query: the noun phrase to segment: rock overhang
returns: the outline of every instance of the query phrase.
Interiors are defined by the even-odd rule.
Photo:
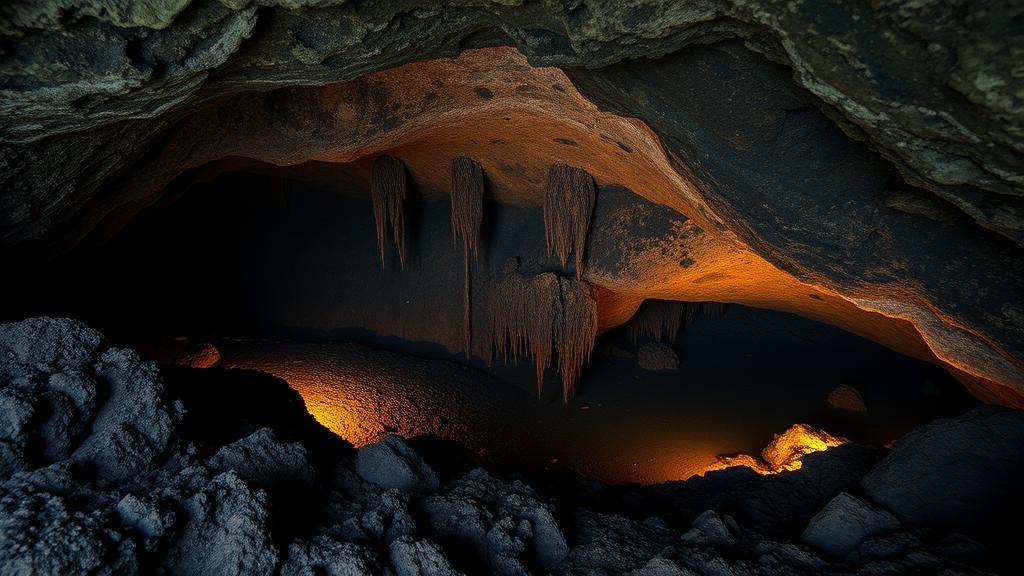
[[[396,67],[340,64],[332,71],[307,75],[276,61],[247,80],[230,72],[252,65],[265,37],[223,65],[207,60],[224,75],[203,80],[186,99],[124,113],[70,114],[92,130],[67,134],[59,147],[52,137],[8,145],[11,170],[5,172],[9,191],[5,240],[58,239],[69,247],[96,230],[112,232],[173,186],[251,161],[325,184],[337,179],[368,183],[371,158],[385,152],[402,158],[426,198],[445,195],[450,158],[463,155],[478,159],[486,170],[491,200],[538,205],[548,164],[566,163],[585,167],[602,186],[619,185],[679,216],[667,237],[650,241],[610,266],[596,254],[587,279],[603,290],[602,326],[624,322],[643,298],[731,301],[792,311],[874,338],[900,351],[943,363],[983,399],[1019,406],[1022,382],[1019,270],[1024,270],[1018,249],[956,217],[943,222],[890,209],[886,193],[910,189],[890,164],[841,134],[828,118],[850,133],[856,124],[889,161],[886,141],[849,115],[850,97],[839,104],[824,97],[809,68],[795,64],[797,82],[811,90],[807,93],[789,82],[789,72],[748,53],[772,34],[736,32],[724,34],[746,36],[747,47],[734,43],[691,49],[657,60],[614,64],[626,57],[674,52],[678,38],[624,47],[556,53],[556,37],[509,34],[535,63],[602,65],[594,70],[533,67],[514,48],[488,48]],[[374,68],[388,68],[342,83],[236,94],[237,89],[321,83]],[[606,215],[627,236],[624,208]],[[905,179],[920,184],[903,160],[894,163]],[[685,73],[676,93],[663,78]],[[659,8],[658,18],[686,18]],[[731,126],[726,115],[731,104],[737,113]],[[81,156],[63,159],[79,143]],[[785,51],[790,57],[804,48],[794,44]],[[802,138],[812,142],[803,149],[792,144]],[[717,91],[723,106],[709,106]],[[574,34],[597,34],[584,25]],[[789,169],[803,158],[804,171]],[[799,180],[814,172],[810,186]],[[711,120],[700,125],[702,109]],[[27,32],[26,43],[41,41]],[[766,50],[776,61],[788,58]]]

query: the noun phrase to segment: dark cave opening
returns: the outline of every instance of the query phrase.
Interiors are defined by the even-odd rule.
[[[307,407],[323,424],[359,447],[390,431],[406,436],[435,435],[459,441],[490,462],[537,470],[564,467],[610,482],[662,482],[700,474],[724,454],[757,454],[775,434],[800,421],[863,444],[886,446],[914,427],[938,417],[957,415],[977,403],[940,367],[902,355],[840,329],[783,312],[732,305],[719,318],[696,316],[669,342],[645,334],[633,342],[628,325],[603,329],[573,399],[562,404],[554,370],[548,370],[543,398],[535,399],[532,362],[528,358],[506,365],[463,353],[462,249],[451,240],[449,200],[412,189],[404,210],[406,264],[401,268],[392,249],[381,266],[370,199],[364,182],[340,180],[334,185],[300,180],[301,167],[284,174],[265,166],[256,171],[231,171],[188,188],[139,216],[108,242],[80,247],[37,275],[20,301],[33,304],[6,313],[80,317],[121,342],[167,363],[177,362],[200,341],[215,344],[223,366],[259,369],[283,378],[304,395]],[[571,273],[545,252],[541,207],[488,201],[484,205],[480,261],[471,274],[474,293],[513,263],[520,274]],[[837,409],[825,401],[840,386],[855,388],[868,408],[865,412]],[[597,203],[635,199],[627,189],[602,187]],[[651,350],[668,355],[670,366],[643,366]],[[486,298],[472,304],[473,318],[485,316]]]

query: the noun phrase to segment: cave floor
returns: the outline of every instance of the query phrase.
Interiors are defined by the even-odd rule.
[[[388,431],[407,437],[429,434],[456,440],[490,463],[526,469],[565,467],[607,483],[654,483],[683,479],[702,472],[722,454],[758,454],[773,435],[801,421],[864,444],[885,445],[914,427],[935,417],[959,414],[975,403],[938,367],[909,359],[838,329],[782,313],[732,306],[722,318],[698,318],[678,337],[675,347],[681,357],[678,370],[642,370],[623,339],[614,344],[621,351],[594,357],[573,400],[563,405],[551,376],[541,399],[536,398],[529,363],[495,370],[495,375],[451,361],[427,359],[352,343],[229,338],[213,339],[221,353],[221,366],[260,370],[284,379],[302,395],[310,412],[322,423],[357,447],[374,441]],[[869,409],[863,413],[843,412],[827,405],[825,399],[831,390],[843,383],[859,388]]]

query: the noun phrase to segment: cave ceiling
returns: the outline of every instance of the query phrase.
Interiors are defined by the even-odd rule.
[[[58,252],[109,235],[171,190],[236,167],[280,171],[321,184],[342,180],[368,184],[372,159],[383,152],[401,158],[424,197],[446,195],[451,158],[465,155],[482,163],[491,201],[539,205],[549,164],[581,166],[603,187],[624,187],[656,208],[609,202],[597,207],[584,279],[598,287],[599,326],[621,325],[645,298],[736,302],[800,313],[875,339],[899,351],[942,364],[984,400],[1024,406],[1024,280],[1022,194],[1024,190],[1024,116],[1019,63],[1024,57],[1024,36],[1007,31],[1024,7],[959,9],[951,3],[866,2],[460,2],[455,6],[419,2],[209,2],[140,3],[98,0],[91,2],[10,2],[0,9],[0,241],[8,254]]]

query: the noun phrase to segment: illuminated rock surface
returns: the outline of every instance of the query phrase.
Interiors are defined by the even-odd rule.
[[[109,238],[146,208],[230,168],[268,170],[267,163],[309,181],[368,189],[370,167],[380,154],[400,158],[423,197],[447,197],[452,158],[466,155],[483,166],[490,201],[538,207],[550,165],[565,164],[585,169],[601,187],[622,186],[676,217],[678,227],[643,231],[638,214],[610,209],[611,226],[600,227],[603,189],[598,192],[584,279],[603,290],[597,313],[599,329],[622,324],[644,299],[732,302],[800,313],[874,339],[903,353],[944,365],[981,400],[1024,407],[1024,326],[1021,239],[1020,111],[1011,88],[1015,46],[993,11],[929,5],[767,2],[688,5],[591,2],[568,11],[534,3],[401,11],[385,4],[373,9],[347,5],[309,9],[196,1],[172,10],[85,9],[64,11],[22,2],[4,13],[0,32],[14,48],[3,62],[2,239],[15,262],[63,252]],[[449,347],[465,342],[439,331],[428,340]],[[31,264],[19,273],[31,278],[39,271]]]
[[[262,0],[11,0],[0,7],[0,255],[5,276],[0,322],[37,316],[81,318],[104,330],[116,345],[81,323],[40,318],[0,326],[0,573],[262,574],[337,571],[392,574],[887,574],[1004,570],[1019,551],[999,525],[1019,519],[1024,387],[1024,96],[1021,83],[1023,8],[1014,3],[887,0],[641,0],[406,2]],[[911,376],[873,366],[840,381],[784,376],[785,354],[745,367],[754,354],[734,354],[700,379],[687,379],[701,344],[679,345],[695,309],[719,316],[725,306],[790,313],[832,325],[922,363]],[[162,371],[134,351],[181,333],[194,342],[304,341],[295,348],[352,339],[392,350],[349,347],[334,357],[302,353],[249,362],[277,375],[228,369],[213,345],[187,350]],[[944,394],[952,378],[989,407],[969,411]],[[771,322],[748,325],[750,338],[772,352]],[[888,450],[877,448],[938,413],[960,415],[921,427]],[[603,485],[559,468],[600,470],[604,481],[654,485]],[[802,410],[813,401],[812,417],[779,419],[788,402]],[[520,371],[534,376],[528,393],[498,385],[518,381]],[[893,404],[887,388],[929,405]],[[517,468],[517,450],[543,462]],[[624,344],[633,358],[603,355]],[[937,389],[934,405],[918,389]]]
[[[1008,544],[982,530],[970,537],[948,533],[918,517],[911,528],[888,517],[882,531],[849,519],[860,513],[839,505],[864,477],[869,498],[884,494],[871,486],[897,470],[912,483],[926,477],[946,457],[929,450],[907,453],[898,446],[878,464],[879,453],[851,444],[807,455],[800,470],[762,477],[747,468],[732,468],[683,483],[613,487],[569,475],[516,479],[488,473],[435,444],[391,438],[389,447],[411,458],[415,452],[445,480],[426,494],[384,489],[358,477],[355,451],[315,423],[283,382],[252,371],[174,368],[161,378],[150,363],[135,368],[148,386],[123,388],[144,401],[155,390],[153,409],[171,414],[169,439],[154,460],[152,440],[92,454],[91,465],[81,466],[75,454],[52,462],[33,453],[15,463],[21,472],[4,472],[0,489],[0,570],[5,574],[44,572],[130,574],[157,568],[173,574],[295,574],[327,569],[407,574],[437,573],[668,574],[868,574],[942,569],[955,574],[982,574],[977,568],[1000,562]],[[4,394],[53,371],[84,371],[111,363],[111,354],[132,358],[131,352],[107,347],[97,333],[76,322],[40,319],[0,326],[0,389]],[[1003,408],[983,408],[956,419],[935,422],[908,438],[956,437],[955,447],[977,454],[997,446],[1000,463],[1020,456],[1020,413]],[[144,430],[150,439],[164,428],[147,414],[126,409],[118,422],[96,417],[77,446],[108,441],[107,425]],[[841,564],[793,541],[826,528],[837,535],[827,542],[861,542]],[[1011,513],[997,492],[987,492],[972,510]],[[1004,481],[1003,468],[972,468],[973,485]],[[263,474],[259,451],[288,464],[278,476]],[[992,417],[1002,422],[983,437],[963,432]],[[117,395],[97,397],[96,415],[130,398]],[[135,466],[132,476],[108,474],[121,459]],[[22,429],[4,439],[5,444],[23,442],[34,432]],[[216,411],[220,419],[202,419],[203,411]],[[112,385],[99,376],[97,386]]]

